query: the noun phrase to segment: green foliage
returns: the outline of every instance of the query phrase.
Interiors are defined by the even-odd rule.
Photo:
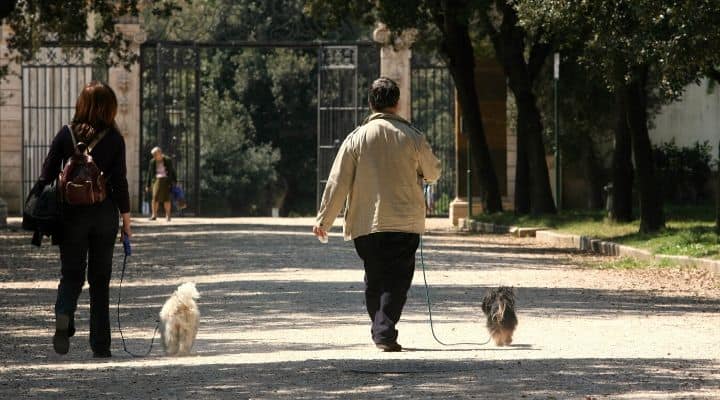
[[[671,100],[679,97],[685,85],[699,79],[708,67],[719,64],[720,56],[719,47],[720,25],[716,23],[720,17],[720,3],[714,0],[683,1],[669,0],[569,0],[526,0],[518,2],[518,9],[523,26],[544,31],[548,37],[562,38],[562,46],[576,47],[580,45],[583,50],[580,60],[586,65],[612,89],[617,85],[631,80],[634,69],[644,65],[650,66],[655,86],[662,97]]]
[[[202,175],[201,188],[203,201],[215,206],[210,212],[222,212],[234,215],[255,215],[262,213],[266,215],[272,206],[272,191],[278,179],[276,169],[279,158],[279,152],[268,144],[258,145],[252,142],[255,134],[251,116],[243,105],[229,98],[227,94],[223,96],[214,91],[207,91],[203,96],[201,106],[202,145],[201,150],[201,167]]]
[[[143,12],[143,17],[150,28],[148,32],[151,39],[213,41],[243,40],[250,41],[279,41],[302,40],[310,41],[319,39],[334,40],[353,40],[362,37],[369,38],[369,25],[359,25],[346,14],[326,14],[316,9],[311,14],[308,2],[301,0],[205,0],[201,1],[183,0],[176,0],[181,7],[166,15],[159,15],[148,10]],[[363,2],[345,2],[350,4]]]
[[[103,45],[96,47],[94,54],[96,64],[123,65],[128,68],[137,61],[137,56],[130,48],[130,40],[115,28],[115,22],[138,16],[138,0],[98,1],[74,0],[59,1],[55,0],[47,1],[18,0],[4,4],[2,21],[10,27],[13,33],[8,40],[8,47],[17,62],[28,61],[32,59],[45,42],[52,42],[71,51],[72,45],[81,42],[90,42]],[[165,0],[157,2],[149,2],[145,5],[147,14],[162,16],[167,15],[178,8],[175,1]],[[93,16],[92,29],[89,29],[89,16]],[[1,77],[4,70],[0,70]]]
[[[712,147],[707,141],[703,143],[696,142],[692,147],[678,147],[673,140],[653,147],[654,159],[658,174],[659,181],[663,183],[662,188],[666,200],[681,204],[687,202],[707,201],[710,197],[705,188],[712,173]]]

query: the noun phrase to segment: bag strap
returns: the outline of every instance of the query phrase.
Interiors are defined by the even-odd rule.
[[[70,135],[72,139],[74,149],[77,150],[77,142],[74,133],[72,129],[71,124],[66,125],[70,133]]]
[[[91,141],[87,148],[88,153],[91,153],[94,147],[103,139],[106,134],[108,130],[107,128],[99,133],[93,141]],[[72,140],[74,149],[77,150],[77,141],[75,137],[74,133],[71,127],[71,124],[67,124],[69,125],[66,125],[71,135]]]
[[[103,139],[106,134],[108,130],[109,129],[104,129],[106,130],[101,131],[96,137],[88,146],[88,153],[91,153],[95,146]]]

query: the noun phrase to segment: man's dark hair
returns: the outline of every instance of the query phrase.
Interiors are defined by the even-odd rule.
[[[370,108],[374,111],[383,111],[388,108],[394,107],[398,102],[400,95],[399,86],[392,80],[386,77],[382,77],[375,80],[372,84],[368,93],[368,97]]]

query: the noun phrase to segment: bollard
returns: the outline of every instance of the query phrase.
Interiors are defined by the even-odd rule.
[[[612,219],[613,215],[612,213],[613,211],[613,183],[609,183],[603,187],[603,189],[606,195],[606,206],[605,206],[607,214],[607,218]]]

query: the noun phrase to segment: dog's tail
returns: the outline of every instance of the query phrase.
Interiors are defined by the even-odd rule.
[[[178,287],[176,292],[178,296],[182,299],[198,299],[200,296],[198,292],[194,283],[190,282],[187,282],[182,284]]]

